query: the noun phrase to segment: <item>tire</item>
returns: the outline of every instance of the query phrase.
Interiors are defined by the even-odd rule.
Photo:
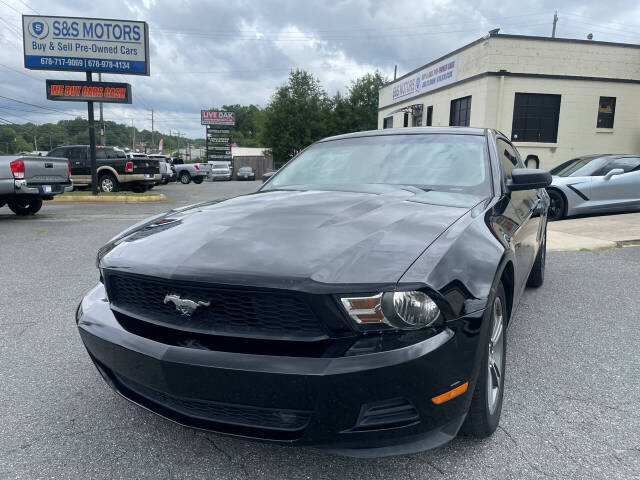
[[[202,184],[204,179],[203,177],[194,177],[193,180],[194,183],[197,184]]]
[[[182,184],[189,184],[191,181],[191,177],[189,173],[187,172],[183,172],[182,174],[181,172],[179,179]]]
[[[29,197],[25,198],[20,198],[15,200],[11,200],[7,202],[9,208],[17,215],[22,216],[33,215],[38,212],[41,208],[43,203],[42,199],[38,197]]]
[[[166,178],[162,180],[162,185],[167,185],[169,183],[169,179],[167,178]]]
[[[150,190],[153,189],[155,185],[148,185],[147,187],[146,185],[146,190]]]
[[[113,193],[119,191],[119,185],[115,177],[112,174],[108,173],[100,176],[98,181],[99,191],[107,193]]]
[[[0,208],[2,208],[5,204],[6,202],[4,201],[0,201]]]
[[[566,200],[562,193],[557,190],[553,189],[547,189],[547,192],[550,198],[550,205],[548,211],[548,219],[552,221],[563,219],[566,214],[567,208]]]
[[[533,266],[527,281],[527,286],[536,288],[541,286],[544,281],[544,275],[546,260],[546,238],[547,234],[546,227],[543,235],[541,244]]]
[[[506,361],[506,338],[507,306],[504,287],[501,282],[491,305],[489,332],[482,348],[484,352],[480,371],[477,380],[468,414],[460,431],[462,434],[478,438],[485,438],[491,435],[497,429],[501,414],[504,386],[504,376]]]

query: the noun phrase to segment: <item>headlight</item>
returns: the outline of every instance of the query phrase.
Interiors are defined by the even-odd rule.
[[[420,291],[398,291],[394,292],[382,292],[376,295],[364,297],[341,297],[341,303],[348,315],[360,325],[385,328],[414,329],[426,327],[434,324],[440,318],[440,310],[434,301],[426,294]]]

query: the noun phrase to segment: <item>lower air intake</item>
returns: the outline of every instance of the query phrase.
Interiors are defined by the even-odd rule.
[[[394,399],[370,403],[363,405],[356,424],[350,431],[362,431],[402,427],[417,423],[420,418],[418,412],[412,403],[405,399],[399,398]]]

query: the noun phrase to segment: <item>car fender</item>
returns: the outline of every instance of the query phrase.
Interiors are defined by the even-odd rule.
[[[101,166],[97,168],[97,171],[98,175],[102,172],[107,171],[115,176],[115,177],[119,183],[123,183],[121,182],[121,178],[120,176],[115,169],[109,166]]]

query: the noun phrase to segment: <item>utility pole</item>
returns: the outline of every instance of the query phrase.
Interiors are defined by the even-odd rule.
[[[103,103],[99,101],[99,115],[100,129],[101,145],[105,146],[105,131],[103,113]],[[98,76],[98,81],[101,82],[102,80],[101,74],[99,71]]]
[[[132,126],[132,152],[135,152],[135,128],[133,119],[131,120]]]
[[[34,150],[36,151],[38,150],[37,143],[37,137],[34,133],[34,148],[35,146]]]
[[[552,33],[551,37],[554,38],[556,37],[556,25],[558,21],[558,18],[557,9],[554,14],[553,22]]]
[[[151,110],[151,114],[152,132],[151,150],[152,152],[155,144],[154,125],[154,110]]]

